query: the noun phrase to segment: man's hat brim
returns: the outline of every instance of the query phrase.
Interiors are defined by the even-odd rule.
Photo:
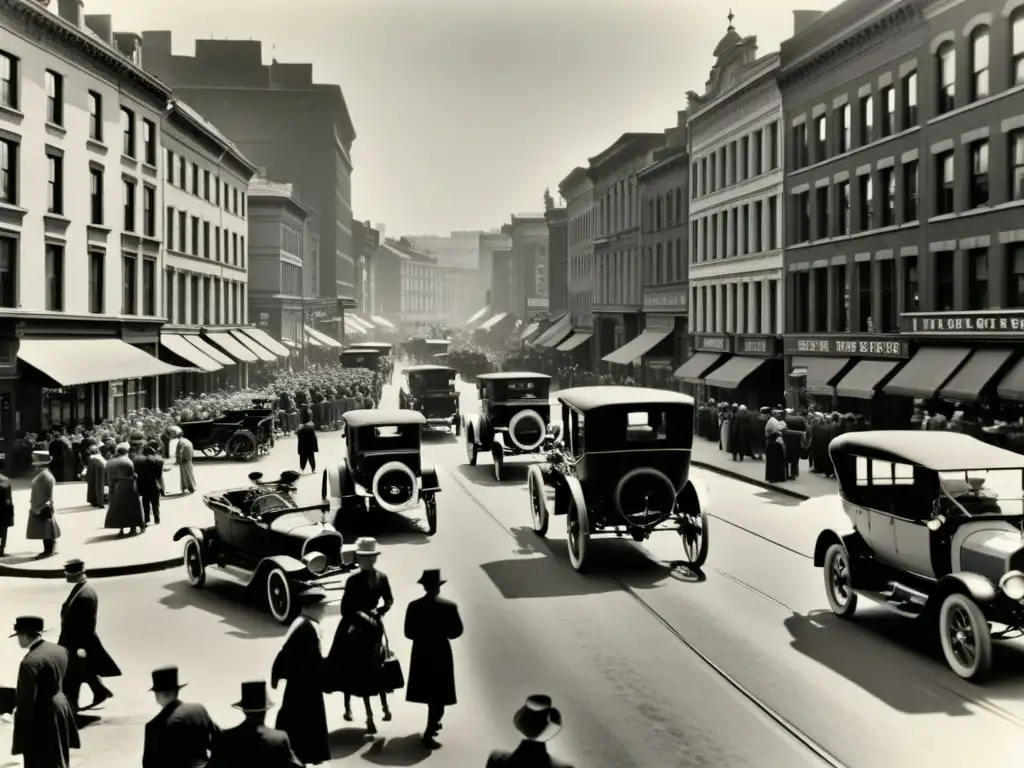
[[[174,686],[154,686],[149,689],[150,692],[175,692],[180,690],[188,685],[188,683],[181,683]]]

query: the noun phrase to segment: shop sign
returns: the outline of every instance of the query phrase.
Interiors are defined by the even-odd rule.
[[[527,309],[543,310],[547,310],[549,305],[549,301],[547,297],[533,297],[527,299]]]
[[[787,355],[812,355],[852,357],[850,356],[907,359],[910,353],[908,340],[871,335],[845,334],[836,336],[795,336],[787,335],[784,339],[784,350]]]
[[[653,293],[649,294],[645,292],[643,299],[643,309],[646,311],[669,311],[673,310],[685,312],[687,308],[687,292],[685,291],[676,291],[669,293]]]
[[[1016,310],[1007,311],[911,313],[902,315],[902,330],[907,333],[994,336],[1024,336],[1024,311]]]
[[[700,351],[724,353],[728,353],[732,351],[732,338],[723,334],[699,334],[694,336],[694,341],[693,346],[696,351]]]
[[[778,354],[778,338],[773,335],[744,335],[736,337],[734,346],[736,353],[743,355],[773,357]]]
[[[675,327],[675,318],[672,316],[658,316],[656,315],[645,318],[645,330],[664,331],[673,331]]]
[[[258,325],[261,328],[270,328],[270,312],[259,312]]]

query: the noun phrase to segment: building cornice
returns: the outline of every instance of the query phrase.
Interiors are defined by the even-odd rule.
[[[223,159],[231,160],[243,174],[248,173],[247,181],[258,173],[258,167],[246,158],[236,146],[185,104],[177,100],[172,100],[170,112],[168,118],[176,122],[192,133],[194,137],[204,140],[221,153]]]
[[[577,165],[558,185],[558,192],[567,200],[575,196],[584,185],[589,182],[587,174],[587,169]]]
[[[673,154],[658,160],[645,168],[638,171],[637,178],[642,180],[657,176],[663,172],[673,170],[680,167],[686,168],[687,162],[687,151],[685,147],[679,147]]]
[[[623,135],[607,149],[595,156],[588,159],[589,166],[587,170],[588,178],[595,182],[606,175],[612,169],[617,168],[659,146],[664,144],[665,138],[664,133],[628,133]]]

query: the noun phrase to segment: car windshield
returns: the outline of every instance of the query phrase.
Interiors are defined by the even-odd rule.
[[[359,430],[357,437],[359,451],[419,450],[420,428],[418,424],[404,424],[402,425],[384,425],[369,427]]]
[[[436,371],[414,372],[410,374],[410,388],[418,391],[427,392],[451,392],[455,390],[454,371],[446,371]]]
[[[984,515],[993,515],[1016,516],[1024,515],[1024,477],[1020,468],[1009,470],[980,470],[940,472],[939,479],[943,493],[954,501],[957,511],[969,516]]]
[[[509,381],[501,381],[496,383],[496,401],[548,399],[548,381],[540,378],[535,380]]]

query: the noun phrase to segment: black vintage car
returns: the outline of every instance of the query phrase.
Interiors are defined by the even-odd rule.
[[[339,361],[343,368],[361,368],[376,372],[381,370],[381,365],[382,353],[378,350],[369,348],[355,347],[350,347],[343,350],[339,353]]]
[[[533,529],[540,537],[547,534],[551,514],[566,517],[569,560],[576,571],[585,571],[592,537],[630,537],[639,542],[660,531],[674,531],[680,538],[685,556],[681,563],[699,569],[707,559],[709,498],[706,489],[689,476],[695,408],[691,397],[666,390],[615,386],[586,386],[559,391],[565,437],[549,446],[546,466],[530,466],[528,484]],[[553,509],[549,509],[545,486],[554,488]]]
[[[437,528],[437,508],[436,495],[440,490],[437,473],[433,466],[423,466],[421,453],[422,433],[426,421],[420,413],[408,410],[363,410],[350,411],[344,414],[347,455],[329,476],[329,497],[333,524],[340,530],[352,530],[360,521],[356,518],[382,510],[392,513],[409,512],[423,505],[429,534],[433,535]]]
[[[467,414],[464,419],[467,459],[471,466],[476,465],[479,453],[483,450],[489,451],[492,457],[495,479],[500,482],[503,475],[504,460],[508,457],[528,455],[543,456],[544,439],[553,434],[557,437],[558,428],[550,426],[550,408],[549,397],[551,377],[541,373],[511,371],[482,374],[476,377],[480,400],[480,413]]]
[[[375,350],[380,354],[378,367],[371,370],[380,370],[387,384],[392,383],[394,369],[393,352],[393,344],[386,342],[369,342],[357,342],[349,346],[348,349],[362,349]]]
[[[844,618],[853,617],[861,594],[908,618],[923,620],[930,632],[937,630],[945,661],[958,676],[973,681],[982,681],[992,667],[992,639],[1012,638],[1024,631],[1024,457],[958,432],[901,431],[851,432],[833,439],[828,449],[836,472],[842,506],[852,525],[851,529],[821,531],[814,550],[814,564],[823,569],[826,593],[832,613]]]
[[[214,523],[211,527],[183,527],[174,534],[174,541],[184,541],[184,565],[188,582],[197,589],[204,586],[211,568],[259,592],[274,619],[283,624],[292,622],[304,600],[323,598],[325,586],[335,577],[351,569],[353,564],[344,562],[342,537],[327,520],[330,505],[327,499],[311,506],[298,506],[294,499],[297,472],[287,471],[274,480],[264,481],[261,472],[250,473],[251,486],[205,494],[202,501],[213,511]],[[322,491],[326,498],[327,479],[325,471]]]
[[[185,422],[178,425],[193,445],[194,449],[211,458],[225,455],[233,460],[246,461],[267,453],[274,443],[274,411],[269,408],[252,408],[243,410],[231,410],[214,419]]]
[[[458,373],[452,368],[441,365],[420,365],[405,368],[402,372],[407,381],[399,390],[399,408],[417,411],[423,415],[428,427],[440,427],[451,430],[458,436],[461,430],[461,420],[459,408],[460,394],[456,391],[455,382]]]

